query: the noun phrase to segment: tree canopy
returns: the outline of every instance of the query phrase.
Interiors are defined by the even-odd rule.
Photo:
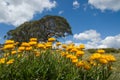
[[[8,31],[6,35],[5,34],[5,38],[10,39],[12,39],[19,42],[28,41],[29,41],[30,38],[33,37],[38,39],[38,41],[46,41],[48,38],[53,37],[57,38],[62,37],[64,37],[68,35],[72,35],[71,27],[67,21],[64,17],[58,16],[47,15],[45,16],[39,20],[34,21],[26,22],[17,27],[13,30]]]

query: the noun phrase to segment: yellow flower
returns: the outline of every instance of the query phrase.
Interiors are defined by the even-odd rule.
[[[36,57],[39,57],[40,56],[40,52],[36,51],[34,52],[36,53],[34,53]]]
[[[64,44],[62,44],[62,48],[66,48],[67,46]]]
[[[116,58],[115,57],[111,57],[110,56],[109,61],[112,62],[116,61]]]
[[[82,56],[84,55],[84,51],[77,51],[76,54],[77,57]]]
[[[10,45],[4,45],[3,49],[5,50],[9,49],[13,49],[14,47],[14,45],[12,44],[8,44]]]
[[[57,46],[61,45],[61,42],[57,42],[56,45]]]
[[[10,60],[5,63],[7,64],[12,64],[15,60],[14,59],[10,59]]]
[[[112,62],[116,61],[116,58],[112,55],[108,55],[109,59],[108,61]]]
[[[53,38],[50,38],[49,37],[48,42],[53,42],[57,39]]]
[[[73,60],[76,59],[77,59],[77,57],[73,55],[69,58]]]
[[[77,52],[78,51],[77,48],[73,47],[71,50],[71,52]]]
[[[90,65],[86,63],[84,66],[84,69],[89,70],[90,69]]]
[[[18,49],[18,53],[21,53],[23,51],[19,50]]]
[[[39,48],[40,48],[44,49],[45,47],[45,45],[40,43],[36,46]]]
[[[25,49],[25,47],[22,47],[22,46],[18,48],[18,51],[24,51]]]
[[[25,50],[28,51],[32,50],[32,47],[26,47]]]
[[[94,66],[98,65],[95,63],[97,62],[95,62],[91,60],[89,63]]]
[[[66,58],[70,58],[74,55],[69,54],[68,55],[67,53]]]
[[[47,43],[46,48],[51,48],[53,46],[48,44]]]
[[[20,45],[24,47],[29,47],[31,45],[29,44],[30,43],[24,42]]]
[[[1,58],[0,60],[0,64],[6,63],[5,62],[6,59],[5,58]]]
[[[66,48],[67,51],[71,51],[73,47],[74,46],[69,46]]]
[[[10,44],[14,44],[14,40],[6,40],[5,43],[5,45]]]
[[[78,67],[80,67],[84,66],[84,62],[83,61],[79,61],[76,65]]]
[[[61,56],[67,56],[68,54],[68,52],[63,52],[62,51]]]
[[[101,56],[101,54],[97,53],[95,53],[90,56],[90,60],[95,60],[100,58]]]
[[[113,62],[117,60],[116,59],[113,55],[109,54],[104,54],[106,55],[102,55],[101,58],[105,59],[109,62]]]
[[[30,38],[30,41],[34,41],[37,42],[37,38]]]
[[[45,42],[45,47],[48,48],[52,48],[52,43],[51,42],[47,42],[46,44]]]
[[[84,44],[80,44],[79,48],[80,46],[80,49],[84,49],[85,47],[85,45]]]
[[[63,52],[62,51],[61,56],[65,56],[65,52]]]
[[[105,64],[107,64],[109,62],[105,59],[99,59],[100,63]]]
[[[100,48],[97,52],[101,54],[105,53],[105,51],[101,49]]]
[[[18,52],[14,50],[10,53],[13,55],[17,53]]]
[[[37,44],[37,42],[31,41],[28,43],[32,46],[36,46]]]
[[[77,57],[76,59],[72,59],[72,63],[76,64],[78,61]]]

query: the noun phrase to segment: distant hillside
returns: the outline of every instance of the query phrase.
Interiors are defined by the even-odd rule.
[[[113,48],[103,48],[103,51],[104,49],[106,53],[120,53],[120,47],[119,49]],[[98,50],[96,49],[87,49],[87,51],[91,53],[94,53]]]

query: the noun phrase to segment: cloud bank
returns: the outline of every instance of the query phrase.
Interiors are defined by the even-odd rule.
[[[88,0],[88,3],[94,7],[103,11],[105,10],[109,10],[116,11],[120,10],[120,0]]]
[[[101,41],[102,43],[103,44],[107,46],[108,47],[120,48],[120,34],[119,34],[115,36],[109,36],[105,38],[105,39]]]
[[[45,10],[47,10],[47,11],[52,9],[52,8],[56,7],[56,1],[46,0],[0,0],[0,23],[4,23],[11,24],[15,26],[17,26],[25,22],[26,21],[27,21],[31,20],[36,13],[41,13]]]
[[[77,40],[84,41],[82,40],[87,40],[86,44],[85,42],[86,48],[120,48],[120,34],[113,36],[107,36],[107,37],[103,39],[101,38],[101,34],[99,33],[95,30],[88,30],[81,33],[77,34],[74,34],[73,38]]]

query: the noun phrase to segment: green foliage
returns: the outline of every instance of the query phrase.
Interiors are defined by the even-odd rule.
[[[86,50],[90,53],[95,53],[97,49],[88,49]]]
[[[120,49],[110,48],[103,48],[101,49],[105,50],[106,53],[120,53]],[[90,53],[95,53],[97,49],[88,49],[86,50]]]
[[[104,48],[105,52],[108,53],[119,53],[119,49],[111,48]]]
[[[30,38],[33,37],[37,38],[39,42],[40,41],[47,41],[48,38],[53,37],[59,38],[60,37],[64,37],[68,35],[72,35],[72,33],[71,28],[69,24],[65,18],[58,16],[54,16],[49,15],[45,16],[39,20],[34,21],[26,22],[20,25],[20,26],[13,30],[8,31],[7,34],[8,35],[3,36],[8,39],[12,39],[19,42],[28,41],[29,41]]]

